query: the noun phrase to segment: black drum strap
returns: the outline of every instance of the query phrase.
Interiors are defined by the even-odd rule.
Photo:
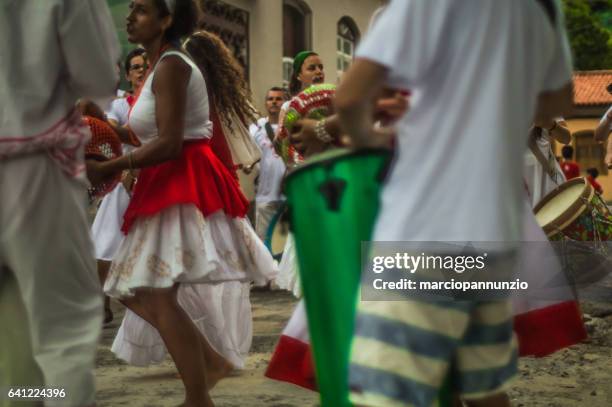
[[[271,143],[274,145],[274,131],[271,125],[268,121],[265,122],[264,128]]]

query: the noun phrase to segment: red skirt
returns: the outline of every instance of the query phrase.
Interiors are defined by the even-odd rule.
[[[204,217],[221,210],[231,218],[245,217],[248,209],[248,202],[242,193],[239,184],[226,167],[213,152],[208,139],[193,141],[185,141],[180,158],[142,169],[136,183],[130,203],[125,213],[122,228],[123,233],[127,234],[135,221],[141,217],[150,217],[171,206],[185,204],[194,204],[202,213]]]

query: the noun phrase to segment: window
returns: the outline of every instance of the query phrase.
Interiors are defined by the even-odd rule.
[[[604,164],[605,152],[604,144],[600,144],[594,141],[594,130],[583,130],[574,134],[575,140],[575,159],[579,164],[582,171],[592,167],[597,168],[602,175],[608,174],[608,170]]]
[[[285,0],[283,6],[283,57],[282,61],[283,67],[283,82],[288,87],[292,71],[293,58],[298,52],[310,49],[310,36],[311,10],[302,0]]]
[[[216,0],[200,0],[199,3],[203,13],[203,17],[199,23],[200,28],[207,30],[216,34],[221,38],[231,51],[243,68],[247,80],[249,76],[249,16],[248,12]]]
[[[337,43],[337,71],[339,80],[342,75],[350,66],[353,60],[355,48],[359,38],[359,34],[356,25],[352,19],[348,17],[344,17],[338,22]]]

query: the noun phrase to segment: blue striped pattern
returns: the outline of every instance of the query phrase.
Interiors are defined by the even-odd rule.
[[[461,394],[471,394],[485,392],[489,390],[499,388],[512,379],[517,374],[518,352],[515,350],[511,358],[506,365],[496,368],[476,370],[477,371],[466,371],[458,372],[459,378],[456,382],[458,389]]]
[[[427,303],[426,309],[417,301],[399,308],[397,303],[387,307],[379,303],[375,306],[364,304],[356,319],[356,339],[350,373],[350,386],[358,400],[373,399],[365,405],[384,405],[389,403],[380,400],[395,400],[399,405],[432,406],[438,394],[438,383],[442,383],[445,376],[450,369],[455,390],[466,396],[477,396],[498,391],[516,375],[518,355],[513,336],[511,316],[507,302],[463,303]],[[457,314],[451,318],[448,312],[465,313],[465,321]],[[423,363],[433,363],[425,372]],[[423,328],[423,315],[426,319],[428,328]],[[404,355],[408,364],[404,364]]]
[[[387,398],[397,400],[404,403],[408,403],[418,406],[425,406],[430,407],[432,403],[437,397],[438,389],[383,370],[374,369],[354,364],[350,366],[349,384],[352,392],[361,393],[367,393],[385,396]]]
[[[450,358],[459,341],[450,337],[434,332],[425,330],[417,327],[404,324],[400,322],[372,315],[364,314],[358,314],[356,321],[356,331],[360,337],[376,340],[383,343],[404,349],[421,355],[444,360]]]

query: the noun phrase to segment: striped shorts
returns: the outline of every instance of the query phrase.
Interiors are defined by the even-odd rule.
[[[428,407],[433,405],[443,384],[449,375],[453,392],[461,394],[464,399],[483,398],[504,391],[516,374],[518,353],[516,340],[512,328],[512,313],[509,301],[484,302],[430,302],[408,300],[400,301],[360,302],[356,322],[350,369],[351,402],[363,406],[409,406]]]

